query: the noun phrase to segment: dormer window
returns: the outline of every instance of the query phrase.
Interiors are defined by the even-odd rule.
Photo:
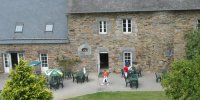
[[[23,25],[24,27],[23,23],[17,23],[15,28],[15,32],[18,33],[22,33],[23,31]]]
[[[45,31],[48,32],[53,32],[53,24],[46,24],[46,26]]]

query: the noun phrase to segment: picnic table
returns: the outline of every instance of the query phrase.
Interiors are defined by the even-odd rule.
[[[47,85],[51,90],[52,88],[56,90],[57,89],[59,89],[60,85],[63,89],[64,85],[63,82],[63,78],[59,76],[55,76],[53,77],[49,77],[47,81]]]
[[[138,77],[141,77],[142,76],[141,71],[142,73],[142,69],[140,67],[138,68],[132,67],[132,70],[129,70],[129,73],[133,73],[138,75]],[[121,69],[121,76],[124,77],[125,77],[124,74],[124,69]]]
[[[89,73],[85,73],[84,75],[83,71],[77,71],[79,72],[75,72],[72,74],[73,82],[76,80],[77,83],[81,82],[82,83],[86,81],[88,82],[89,80],[88,75],[89,77]]]
[[[138,87],[138,74],[137,74],[133,71],[129,71],[128,74],[127,78],[125,78],[126,86],[127,87],[129,83],[131,88],[133,88],[131,87],[136,86],[137,89]]]

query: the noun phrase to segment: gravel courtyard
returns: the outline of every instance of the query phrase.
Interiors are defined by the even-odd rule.
[[[64,88],[60,88],[57,90],[52,89],[53,94],[54,96],[54,100],[61,100],[78,96],[94,93],[98,92],[109,91],[163,91],[163,89],[160,83],[156,83],[155,78],[155,74],[151,72],[143,72],[142,75],[142,77],[139,77],[139,87],[136,89],[135,87],[131,88],[129,86],[127,87],[125,86],[125,82],[123,78],[122,79],[121,74],[111,73],[109,76],[109,80],[110,84],[108,85],[101,85],[102,81],[102,78],[98,78],[98,74],[96,73],[90,73],[89,76],[89,82],[80,83],[72,82],[72,79],[65,79],[64,82]],[[0,90],[2,90],[6,80],[9,79],[8,75],[6,74],[0,74]]]

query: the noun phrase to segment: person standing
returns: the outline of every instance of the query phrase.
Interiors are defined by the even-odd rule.
[[[106,82],[108,86],[109,85],[108,80],[108,73],[105,69],[104,71],[103,76],[103,84],[102,84],[103,86]]]
[[[128,72],[128,66],[126,64],[124,67],[124,74],[125,80],[127,78]]]

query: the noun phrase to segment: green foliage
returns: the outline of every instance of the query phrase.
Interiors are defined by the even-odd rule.
[[[58,62],[59,66],[63,67],[65,71],[72,71],[74,65],[75,65],[81,62],[82,61],[78,58],[68,58],[63,55],[61,57],[57,57],[56,61]]]
[[[191,60],[181,60],[173,62],[171,66],[171,70],[167,72],[167,73],[164,77],[162,81],[162,84],[165,90],[166,94],[174,99],[188,100],[189,99],[194,100],[198,100],[200,96],[200,56],[195,56],[193,58],[195,59]]]
[[[43,75],[39,76],[35,76],[37,75],[33,74],[32,69],[27,63],[25,60],[20,59],[20,61],[18,65],[16,65],[16,70],[11,72],[10,77],[11,79],[8,81],[6,83],[2,91],[2,100],[50,100],[53,98],[52,93],[45,85],[46,81],[45,77]]]
[[[186,45],[186,56],[188,59],[192,59],[195,55],[200,55],[200,30],[194,30],[196,31],[192,31],[185,34],[185,38],[187,42]]]

